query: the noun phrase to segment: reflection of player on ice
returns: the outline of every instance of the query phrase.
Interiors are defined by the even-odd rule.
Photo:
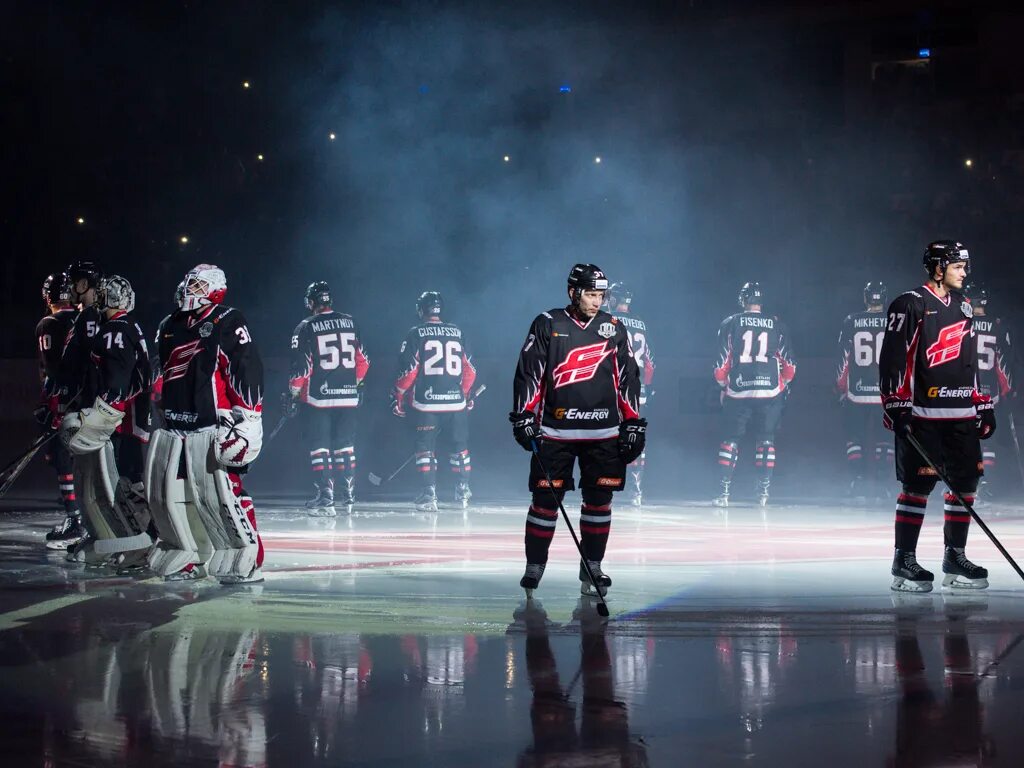
[[[170,580],[205,577],[207,569],[225,585],[262,581],[263,546],[257,530],[253,502],[242,486],[242,476],[261,451],[263,375],[261,360],[244,318],[238,310],[222,304],[227,290],[225,273],[214,265],[200,264],[186,275],[176,294],[178,309],[162,321],[157,336],[159,410],[164,425],[153,433],[146,468],[146,488],[159,539],[149,558],[150,569]]]

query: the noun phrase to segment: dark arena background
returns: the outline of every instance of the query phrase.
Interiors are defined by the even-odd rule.
[[[1024,490],[1017,329],[1022,327],[1024,179],[1024,11],[993,2],[759,2],[740,0],[635,3],[255,2],[84,3],[9,3],[2,13],[3,257],[0,287],[0,461],[9,468],[40,434],[37,336],[43,279],[85,259],[131,281],[136,319],[151,340],[186,272],[199,263],[217,264],[227,274],[226,304],[242,311],[263,361],[263,450],[244,477],[266,550],[261,582],[224,586],[212,577],[169,583],[151,571],[71,561],[43,541],[65,515],[44,446],[0,498],[0,747],[9,766],[804,766],[1024,766],[1024,577],[974,523],[968,553],[990,572],[986,590],[943,588],[943,485],[931,494],[917,558],[937,575],[933,593],[891,591],[894,514],[901,488],[886,454],[876,482],[854,483],[836,375],[844,317],[864,310],[865,283],[884,281],[889,302],[926,281],[921,257],[930,241],[957,240],[970,252],[969,290],[986,289],[1006,381],[975,510],[1014,561],[1024,559]],[[567,305],[566,278],[575,263],[592,263],[630,289],[656,364],[641,414],[648,422],[642,504],[616,493],[604,570],[613,578],[603,619],[596,598],[580,595],[579,556],[560,518],[543,583],[528,601],[521,586],[530,458],[511,437],[512,374],[537,313]],[[307,285],[327,281],[335,309],[355,317],[370,364],[356,418],[355,503],[331,517],[311,513],[310,434],[302,417],[283,420],[294,328],[304,317]],[[388,479],[414,453],[416,418],[391,415],[400,351],[424,290],[443,294],[443,319],[461,327],[484,391],[468,416],[472,499],[457,504],[445,430],[438,438],[437,512],[415,507],[421,483],[415,461]],[[719,327],[748,280],[761,284],[764,312],[784,320],[796,374],[783,399],[770,500],[759,505],[753,436],[741,440],[729,507],[716,507],[724,417],[716,378]],[[578,533],[580,492],[571,491],[564,506]]]

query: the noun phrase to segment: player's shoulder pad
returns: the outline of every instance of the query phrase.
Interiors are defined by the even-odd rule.
[[[890,303],[889,310],[899,309],[923,304],[924,296],[920,293],[914,290],[910,290],[903,293],[898,296]]]

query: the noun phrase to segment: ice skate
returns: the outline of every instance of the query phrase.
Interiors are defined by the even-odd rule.
[[[631,504],[635,507],[642,507],[642,490],[640,482],[640,478],[637,473],[631,473]]]
[[[415,509],[420,512],[438,513],[438,509],[435,486],[431,485],[424,488],[414,502]]]
[[[930,592],[933,587],[934,574],[920,566],[917,562],[915,553],[896,550],[891,570],[893,578],[891,586],[892,591],[909,592]]]
[[[988,587],[988,570],[973,563],[966,557],[963,548],[956,548],[946,547],[942,564],[942,570],[945,575],[943,581],[943,586],[953,589],[980,590]]]
[[[769,496],[769,491],[770,481],[761,479],[758,483],[758,504],[761,508],[768,506]]]
[[[527,600],[532,600],[534,590],[538,587],[546,567],[546,564],[540,564],[528,563],[523,576],[520,581],[520,585],[525,591]]]
[[[199,580],[207,577],[207,571],[204,565],[200,564],[195,564],[186,567],[175,573],[164,576],[164,582],[179,582]]]
[[[318,493],[315,498],[306,503],[309,515],[316,517],[333,517],[337,515],[334,505],[334,499],[333,488],[329,485],[318,489]]]
[[[464,509],[468,508],[472,493],[469,485],[467,481],[459,481],[456,487],[455,494],[455,502]]]
[[[336,500],[338,504],[347,507],[351,507],[354,503],[354,478],[346,478],[342,487]]]
[[[613,584],[610,577],[601,570],[601,561],[588,560],[587,563],[594,578],[594,582],[592,583],[583,562],[580,563],[579,575],[579,579],[581,583],[581,594],[591,596],[596,596],[599,592],[601,596],[606,595],[609,587]],[[598,586],[595,591],[595,584]]]
[[[45,544],[47,549],[65,551],[71,546],[80,542],[87,534],[79,515],[67,517],[45,535]]]
[[[251,574],[247,576],[233,575],[227,575],[219,577],[219,581],[222,586],[234,586],[250,584],[258,584],[263,582],[264,578],[261,567],[256,567]]]

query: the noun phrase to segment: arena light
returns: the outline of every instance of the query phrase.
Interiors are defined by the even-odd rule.
[[[250,82],[248,81],[243,81],[242,85],[243,89],[249,89],[250,87]]]
[[[931,53],[931,49],[926,47],[919,48],[918,54],[919,58],[924,59],[930,58]]]
[[[264,159],[264,155],[262,154],[258,154],[256,158],[259,162],[262,162]]]
[[[336,134],[332,132],[330,132],[328,137],[330,141],[334,141],[336,138]]]
[[[559,91],[561,93],[571,93],[572,90],[570,85],[566,84],[564,84],[560,86]]]
[[[967,158],[964,162],[965,166],[969,168],[973,166],[973,161],[971,158]]]
[[[80,225],[84,225],[86,223],[84,217],[79,217],[76,219],[76,223]]]
[[[599,156],[596,156],[594,159],[595,164],[601,164],[602,160],[603,159]]]
[[[503,157],[503,161],[507,163],[510,162],[510,156],[508,155],[504,155]]]
[[[187,245],[189,241],[189,237],[186,235],[182,235],[179,239],[180,243],[183,245]]]

